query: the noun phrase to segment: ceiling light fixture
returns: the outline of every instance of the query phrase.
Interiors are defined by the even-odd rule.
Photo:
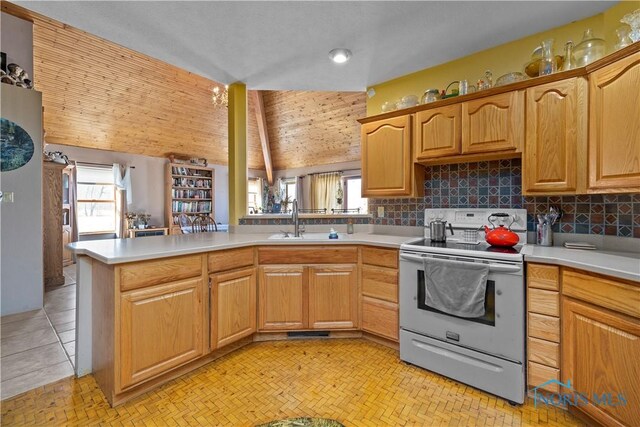
[[[223,90],[220,90],[220,87],[216,85],[212,90],[212,102],[214,106],[219,107],[228,107],[228,85],[225,85]]]
[[[345,48],[337,48],[330,51],[329,54],[330,59],[334,62],[340,64],[347,62],[350,58],[352,54],[351,51]]]

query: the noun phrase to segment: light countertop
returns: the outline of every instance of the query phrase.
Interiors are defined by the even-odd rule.
[[[306,238],[302,240],[276,240],[268,238],[275,233],[206,233],[165,236],[155,236],[131,239],[114,239],[76,242],[68,245],[76,254],[88,256],[107,264],[115,264],[221,250],[256,245],[369,245],[394,248],[399,248],[401,244],[416,239],[416,237],[366,233],[361,232],[350,235],[341,235],[341,239],[335,240]],[[623,252],[577,250],[560,247],[543,247],[535,245],[525,245],[523,251],[525,261],[565,266],[619,278],[640,282],[640,254]]]
[[[154,236],[131,239],[117,239],[74,242],[68,247],[79,255],[86,255],[107,264],[115,264],[161,258],[255,245],[350,245],[371,245],[384,247],[399,248],[402,243],[415,239],[415,237],[399,236],[364,233],[357,233],[345,236],[337,240],[319,239],[288,240],[268,239],[273,233],[200,233],[194,234],[163,236]]]
[[[568,249],[560,246],[548,247],[533,245],[526,245],[523,251],[526,262],[534,262],[564,266],[624,279],[640,282],[640,254],[627,252],[617,252],[597,250],[588,250]]]

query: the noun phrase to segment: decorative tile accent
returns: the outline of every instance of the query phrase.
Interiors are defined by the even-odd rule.
[[[554,227],[555,232],[586,234],[601,234],[640,238],[640,194],[560,196],[545,196],[531,197],[522,195],[522,168],[520,159],[435,166],[427,168],[427,178],[424,184],[425,194],[424,198],[386,199],[369,199],[370,212],[374,215],[373,223],[380,225],[424,226],[423,213],[424,208],[527,208],[528,231],[535,231],[536,214],[546,212],[551,205],[558,206],[563,210],[564,216]],[[377,217],[377,209],[380,205],[385,207],[385,218]],[[408,212],[416,215],[402,216],[396,212]]]
[[[239,225],[293,225],[293,220],[288,216],[284,218],[243,218],[239,220]],[[343,224],[347,224],[349,218],[300,218],[301,223],[307,225],[322,225]],[[365,217],[359,217],[357,218],[351,218],[354,224],[367,224],[371,223],[371,218]]]

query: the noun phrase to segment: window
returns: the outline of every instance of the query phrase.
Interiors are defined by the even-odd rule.
[[[259,210],[262,206],[262,180],[259,178],[249,178],[247,190],[248,194],[247,206],[249,214],[259,213]]]
[[[293,200],[297,198],[296,195],[296,179],[294,178],[283,179],[285,193],[283,196],[283,200],[289,200],[289,202],[293,202]]]
[[[343,186],[344,188],[345,209],[354,209],[361,208],[359,213],[364,214],[368,213],[368,201],[366,198],[362,198],[361,191],[361,176],[350,176],[343,178],[344,182]]]
[[[77,216],[78,230],[81,234],[104,233],[115,233],[116,229],[116,212],[115,189],[112,167],[103,166],[99,166],[77,165]]]

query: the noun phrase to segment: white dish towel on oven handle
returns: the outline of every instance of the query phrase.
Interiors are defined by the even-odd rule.
[[[485,302],[486,286],[489,269],[489,265],[482,263],[470,262],[431,258],[424,258],[426,305],[448,314],[466,318],[474,318],[484,316],[485,312]]]

